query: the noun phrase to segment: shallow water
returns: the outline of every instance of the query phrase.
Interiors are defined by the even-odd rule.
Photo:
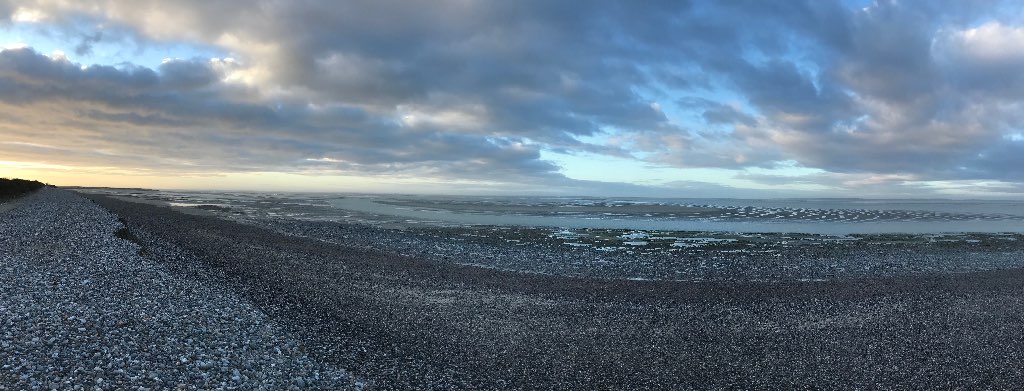
[[[330,205],[336,208],[370,214],[471,225],[510,225],[548,227],[683,231],[761,232],[794,232],[832,235],[886,233],[1001,232],[1024,232],[1024,203],[983,201],[847,200],[660,200],[632,199],[628,200],[519,198],[502,200],[462,197],[450,200],[435,197],[405,198],[369,197],[346,197],[330,200]]]
[[[90,191],[166,202],[173,205],[226,211],[249,218],[269,218],[286,217],[310,220],[346,221],[379,224],[456,226],[461,225],[504,225],[508,226],[687,231],[802,233],[834,235],[888,233],[1024,232],[1024,201],[940,200],[794,199],[763,200],[547,197],[495,197],[322,194],[245,192],[137,191],[133,190],[103,189]]]

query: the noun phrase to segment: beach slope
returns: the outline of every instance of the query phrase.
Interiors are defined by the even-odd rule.
[[[90,195],[93,200],[120,216],[155,259],[171,253],[191,261],[167,266],[201,278],[213,276],[300,336],[320,360],[348,369],[380,389],[467,388],[498,389],[667,389],[724,387],[943,387],[1012,387],[1024,378],[1019,364],[1024,356],[1024,338],[1018,337],[1024,321],[1024,273],[1019,270],[846,279],[812,282],[683,282],[586,279],[501,271],[395,255],[386,248],[370,248],[285,235],[268,229],[206,216],[179,213],[169,208]]]
[[[21,199],[9,210],[0,213],[0,390],[37,389],[280,389],[313,387],[329,389],[343,389],[358,385],[345,371],[319,363],[307,355],[303,345],[238,294],[217,285],[174,272],[166,266],[174,261],[141,252],[116,216],[72,192],[51,188],[44,188]]]

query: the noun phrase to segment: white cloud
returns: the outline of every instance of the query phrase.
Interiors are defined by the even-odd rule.
[[[13,43],[10,43],[0,46],[0,49],[5,50],[10,50],[21,49],[29,47],[30,46],[23,42],[17,42]]]
[[[408,107],[401,104],[397,109],[403,126],[414,127],[422,127],[467,132],[477,132],[485,129],[488,122],[487,113],[487,108],[481,105],[468,105],[464,107],[445,108],[439,109]]]
[[[18,7],[11,16],[11,20],[15,22],[34,23],[45,21],[48,16],[44,11],[38,9],[22,7]]]
[[[1008,26],[995,21],[991,21],[978,27],[958,31],[952,34],[952,44],[961,53],[971,58],[983,61],[990,61],[994,62],[1024,59],[1024,26]]]

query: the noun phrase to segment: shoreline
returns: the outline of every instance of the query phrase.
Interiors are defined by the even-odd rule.
[[[1024,267],[1024,234],[1005,233],[907,234],[868,234],[839,237],[817,234],[739,233],[696,231],[636,231],[625,229],[574,230],[538,227],[479,226],[446,227],[411,225],[376,224],[365,222],[302,220],[277,216],[243,216],[228,208],[200,208],[174,205],[166,201],[114,196],[118,200],[163,206],[186,214],[217,217],[282,233],[331,243],[382,248],[394,253],[446,263],[453,263],[505,271],[592,278],[677,281],[732,280],[750,281],[823,280],[890,275],[979,271]]]
[[[727,281],[682,282],[614,280],[505,272],[286,235],[271,230],[210,217],[181,214],[170,209],[89,196],[121,217],[151,252],[161,253],[161,243],[172,243],[202,263],[189,272],[224,275],[232,288],[302,337],[320,359],[364,377],[371,388],[481,388],[506,389],[567,388],[652,388],[804,386],[832,387],[921,385],[1009,386],[1023,378],[1012,357],[1024,357],[1024,344],[1012,331],[1024,326],[1024,304],[1018,299],[1024,291],[1024,269],[851,278],[826,281],[747,282]]]

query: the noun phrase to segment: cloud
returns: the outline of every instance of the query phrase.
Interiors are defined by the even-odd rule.
[[[997,21],[990,21],[980,26],[964,30],[953,32],[944,38],[953,41],[947,44],[953,46],[955,50],[968,57],[987,63],[1018,62],[1024,59],[1024,28],[1007,26]]]
[[[139,49],[154,44],[193,45],[219,52],[218,59],[170,59],[157,66],[121,64],[85,66],[25,49],[0,52],[0,98],[4,112],[26,127],[44,123],[69,152],[64,159],[40,152],[27,158],[131,164],[109,156],[130,156],[139,168],[191,170],[266,170],[341,172],[374,175],[426,175],[441,179],[492,179],[577,186],[541,157],[540,150],[632,158],[659,165],[745,169],[792,161],[847,179],[814,178],[825,186],[856,188],[862,178],[914,178],[918,181],[1023,180],[1018,174],[1020,143],[1006,137],[1024,128],[1021,108],[1024,25],[997,2],[983,8],[958,1],[901,2],[880,1],[859,9],[841,1],[594,1],[586,4],[558,1],[487,2],[452,0],[426,3],[398,1],[353,1],[251,2],[89,0],[76,2],[0,2],[0,17],[12,24],[14,15],[34,15],[69,42],[68,50],[83,58],[113,41]],[[33,132],[9,126],[3,134],[29,143]]]
[[[174,90],[188,90],[200,88],[212,85],[219,82],[223,79],[223,75],[211,63],[193,60],[184,60],[176,59],[174,60],[166,60],[159,66],[158,71],[161,75],[163,84],[169,89]]]
[[[406,169],[416,163],[435,175],[482,177],[499,174],[510,180],[542,180],[552,176],[558,167],[539,159],[539,147],[565,151],[584,151],[625,156],[618,147],[581,142],[575,137],[601,134],[605,128],[644,129],[665,126],[666,117],[631,89],[640,76],[635,64],[600,62],[604,53],[576,43],[580,37],[597,32],[596,18],[610,9],[594,8],[600,13],[582,13],[570,5],[455,3],[425,5],[355,2],[345,11],[330,3],[270,4],[225,21],[222,6],[203,1],[189,4],[96,2],[60,8],[40,5],[46,14],[109,19],[153,40],[199,39],[241,54],[246,65],[222,73],[199,61],[172,60],[149,72],[160,74],[159,85],[144,91],[131,90],[127,69],[120,74],[122,85],[89,90],[105,68],[72,72],[70,64],[56,64],[36,56],[44,69],[67,73],[63,75],[38,75],[26,67],[12,67],[20,78],[50,79],[7,99],[38,100],[69,96],[105,106],[75,111],[97,121],[126,121],[135,126],[187,126],[194,129],[214,122],[218,136],[197,138],[195,142],[232,141],[241,128],[258,135],[241,144],[257,148],[262,137],[280,143],[266,154],[281,153],[281,159],[261,159],[286,166],[285,149],[294,161],[330,156],[340,169]],[[344,110],[364,117],[326,124],[334,115],[345,117]],[[249,83],[243,86],[222,83],[231,78]],[[214,154],[208,160],[226,159],[228,154]],[[244,161],[232,166],[248,167]]]
[[[732,125],[737,123],[749,126],[756,126],[756,119],[733,106],[722,104],[717,104],[703,111],[702,116],[705,122],[711,125],[719,124]]]
[[[959,168],[961,177],[973,179],[991,179],[1018,182],[1024,182],[1024,170],[1020,169],[1024,166],[1024,140],[1001,140],[983,149]]]
[[[110,66],[90,66],[85,68],[70,62],[63,56],[51,57],[39,54],[29,48],[4,50],[0,54],[0,73],[9,93],[0,95],[0,100],[30,103],[36,101],[61,97],[73,98],[78,97],[104,100],[113,103],[124,101],[139,93],[154,88],[158,81],[157,74],[148,68],[130,66],[120,69]]]
[[[61,57],[49,57],[28,49],[0,51],[0,88],[9,93],[0,94],[3,112],[10,114],[11,123],[25,125],[5,134],[13,141],[28,142],[43,139],[59,145],[43,148],[26,148],[16,143],[1,147],[10,158],[61,164],[83,164],[199,172],[276,170],[301,171],[313,167],[332,172],[363,173],[429,173],[437,177],[486,178],[497,175],[510,181],[558,177],[555,166],[539,159],[538,147],[503,138],[436,132],[423,132],[367,115],[363,110],[348,106],[312,107],[291,102],[273,108],[262,102],[247,102],[233,98],[241,87],[223,83],[215,62],[172,60],[164,63],[156,70],[134,66],[119,68],[103,66],[84,67]],[[44,130],[37,125],[49,122],[58,124]],[[318,165],[307,163],[329,157]]]
[[[751,72],[738,72],[739,79],[759,81],[739,84],[744,94],[765,117],[760,127],[737,129],[743,144],[777,148],[788,160],[838,173],[872,173],[882,175],[911,174],[931,180],[1003,177],[1008,164],[983,164],[972,156],[1005,142],[1004,135],[1021,127],[1018,101],[1023,90],[1019,74],[1020,58],[1012,54],[996,54],[1001,48],[1012,49],[1012,37],[1019,29],[991,21],[979,27],[967,27],[981,15],[966,9],[960,16],[952,9],[882,1],[862,10],[850,10],[836,41],[820,41],[810,53],[821,57],[814,60],[815,77],[790,63],[768,62]],[[994,154],[993,159],[1008,159],[1008,155]]]
[[[7,1],[0,1],[0,26],[8,25],[11,21],[13,13],[15,9],[14,6]]]
[[[92,53],[93,49],[93,44],[97,43],[101,41],[103,37],[103,32],[104,31],[100,30],[90,35],[83,35],[78,45],[76,45],[74,51],[76,55],[82,56],[87,55]]]

